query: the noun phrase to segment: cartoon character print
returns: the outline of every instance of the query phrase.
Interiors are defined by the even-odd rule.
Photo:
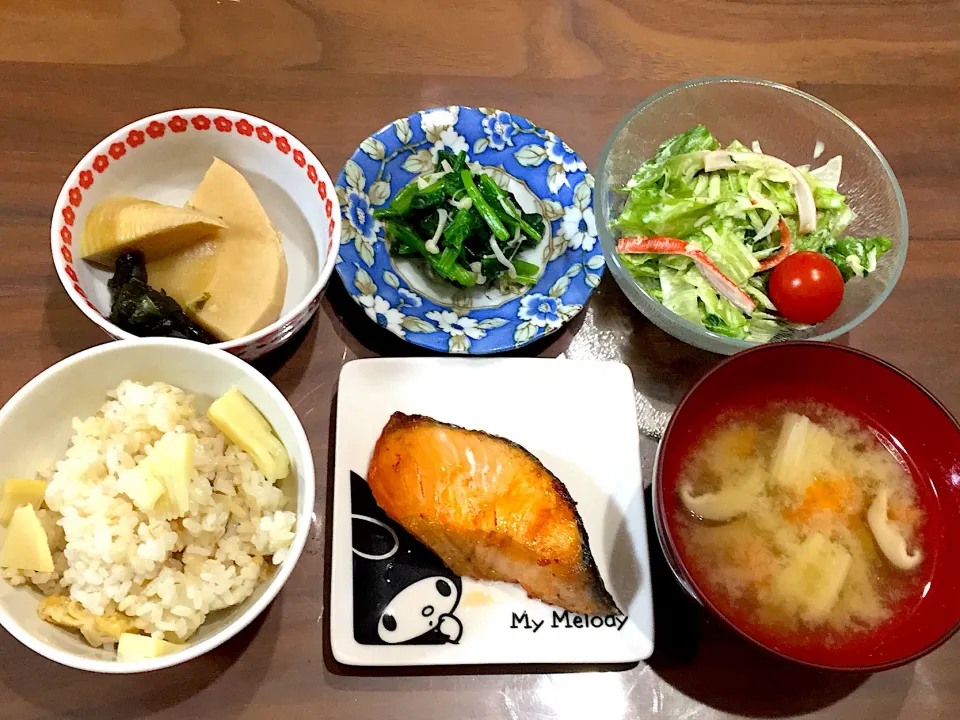
[[[374,645],[391,644],[433,645],[459,642],[463,632],[462,622],[454,615],[462,594],[461,579],[449,571],[437,556],[389,518],[377,505],[366,481],[359,474],[351,473],[353,556],[354,634],[357,643]]]

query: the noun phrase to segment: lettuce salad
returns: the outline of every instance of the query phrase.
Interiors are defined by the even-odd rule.
[[[702,124],[664,142],[655,155],[638,169],[622,191],[628,195],[622,211],[611,225],[621,239],[618,246],[621,261],[647,293],[676,314],[717,334],[765,343],[791,324],[778,313],[766,290],[772,268],[790,253],[808,249],[825,255],[838,267],[845,281],[872,273],[881,255],[892,247],[888,237],[853,238],[843,234],[855,216],[838,190],[843,158],[836,156],[814,171],[763,153],[757,141],[750,148],[736,140],[724,149]]]

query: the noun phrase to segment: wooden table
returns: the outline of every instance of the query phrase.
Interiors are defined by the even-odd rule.
[[[334,174],[360,141],[385,122],[427,106],[457,104],[502,106],[552,128],[593,164],[612,126],[649,93],[684,78],[724,74],[761,76],[801,87],[850,115],[880,146],[900,179],[909,208],[912,234],[906,269],[886,304],[845,340],[895,363],[927,385],[955,413],[960,413],[960,376],[955,371],[960,344],[960,43],[960,3],[907,0],[787,2],[524,0],[490,3],[354,0],[3,0],[0,4],[0,235],[6,256],[0,272],[0,401],[53,362],[106,339],[71,303],[52,270],[48,221],[61,182],[77,160],[104,135],[134,119],[165,109],[203,105],[235,108],[274,120],[307,143]],[[945,719],[960,715],[960,636],[914,665],[872,676],[831,675],[792,666],[748,646],[691,606],[668,575],[653,539],[657,650],[650,662],[620,673],[458,675],[383,677],[335,668],[324,643],[325,497],[331,471],[331,406],[341,365],[355,357],[410,354],[414,349],[368,323],[335,279],[317,317],[296,340],[259,364],[292,401],[312,441],[319,480],[316,526],[300,563],[284,590],[261,620],[219,650],[183,666],[145,676],[94,676],[56,666],[0,632],[0,717],[164,718],[543,719],[782,717]],[[574,325],[531,353],[618,356],[631,365],[640,391],[665,410],[718,358],[668,338],[631,308],[608,277]],[[644,460],[648,473],[654,444],[644,442]]]

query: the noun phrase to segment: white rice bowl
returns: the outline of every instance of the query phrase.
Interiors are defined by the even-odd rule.
[[[252,620],[276,594],[304,545],[313,503],[313,467],[305,436],[291,408],[273,386],[251,367],[225,353],[182,340],[149,340],[100,346],[63,361],[32,381],[0,411],[0,454],[20,446],[15,470],[0,458],[1,478],[41,476],[49,481],[40,517],[48,535],[55,564],[55,573],[0,571],[0,622],[21,641],[50,658],[71,666],[104,672],[136,672],[176,664],[215,647]],[[187,432],[197,436],[188,513],[178,520],[165,520],[156,512],[142,513],[118,487],[118,476],[144,458],[164,433]],[[270,421],[291,456],[291,476],[276,484],[266,480],[249,455],[232,444],[203,414],[209,401],[236,385]],[[29,411],[29,399],[53,382],[66,383],[88,397],[109,381],[89,382],[82,387],[59,376],[65,373],[84,378],[83,366],[113,365],[114,375],[127,365],[133,378],[101,391],[98,402],[72,420],[55,411],[68,436],[54,453],[54,440],[43,439],[45,462],[12,435],[30,434],[23,415],[49,428],[53,420]],[[129,619],[137,632],[184,644],[184,650],[159,658],[129,663],[116,662],[112,638],[87,627],[79,634],[36,619],[36,609],[43,595],[67,595],[94,615]],[[196,380],[181,381],[184,375],[199,375],[212,390],[197,397],[175,385],[142,379],[153,375],[196,389]],[[149,365],[165,365],[168,371],[151,373]],[[33,473],[23,470],[32,461]]]
[[[67,594],[95,617],[118,612],[131,618],[139,631],[174,642],[185,642],[199,627],[209,613],[236,605],[251,595],[265,568],[265,558],[279,565],[293,541],[296,513],[283,510],[287,500],[282,491],[258,472],[250,455],[229,442],[205,416],[197,413],[193,397],[168,383],[146,385],[124,380],[96,416],[73,420],[74,435],[66,455],[49,475],[45,501],[49,509],[39,511],[54,557],[54,573],[3,571],[3,577],[16,586],[30,581],[46,595]],[[197,438],[189,510],[181,519],[165,520],[157,513],[139,511],[118,487],[118,477],[146,457],[149,449],[167,433],[193,433]],[[93,646],[110,645],[113,639],[84,628],[83,635]]]

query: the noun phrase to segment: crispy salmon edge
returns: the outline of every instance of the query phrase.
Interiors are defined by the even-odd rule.
[[[622,613],[608,590],[597,566],[590,547],[589,536],[577,508],[577,504],[562,481],[545,466],[538,458],[525,448],[512,440],[481,430],[475,430],[437,420],[428,416],[416,414],[408,414],[395,410],[382,430],[376,445],[390,432],[394,430],[415,427],[419,424],[433,424],[467,432],[480,434],[494,440],[501,441],[520,451],[543,469],[551,479],[554,490],[573,513],[581,540],[582,547],[581,562],[592,577],[593,590],[597,595],[598,605],[605,605],[598,614],[612,615]]]

